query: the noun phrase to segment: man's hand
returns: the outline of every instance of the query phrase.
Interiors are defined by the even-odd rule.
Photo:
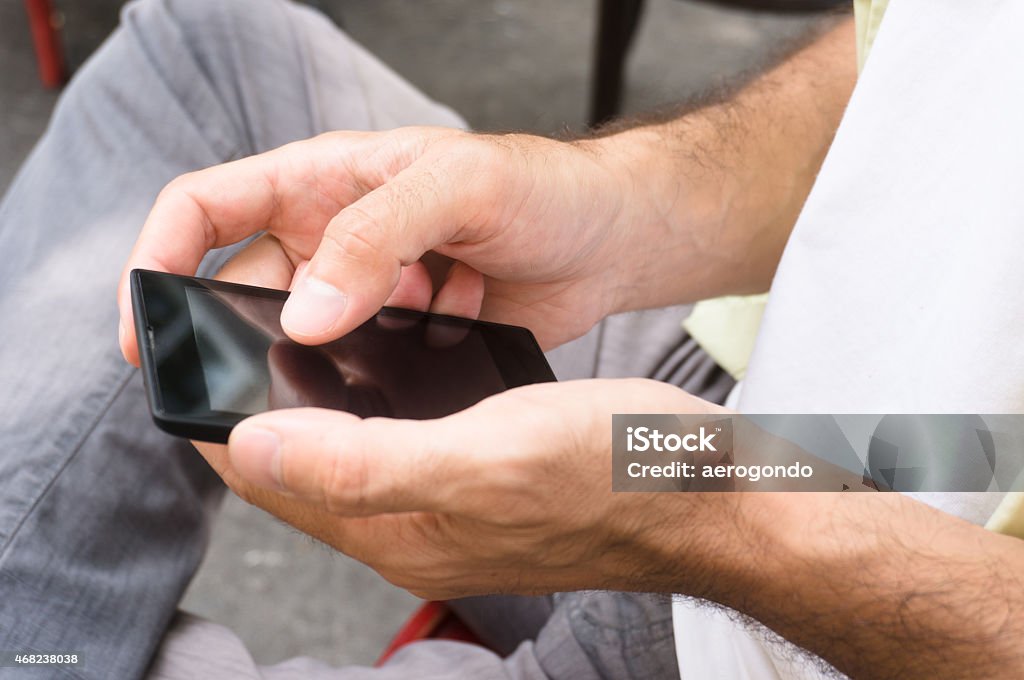
[[[649,494],[611,494],[611,412],[641,412],[669,408],[699,412],[719,409],[664,383],[642,380],[593,381],[527,386],[496,395],[458,414],[432,421],[408,421],[374,418],[362,420],[347,413],[317,409],[275,411],[252,417],[235,428],[228,446],[196,445],[237,494],[372,567],[394,583],[425,597],[446,598],[493,592],[535,593],[588,588],[643,589],[655,532],[663,531],[665,518],[649,514]]]
[[[293,292],[282,314],[283,329],[298,342],[316,344],[337,338],[371,316],[396,292],[400,302],[429,285],[420,257],[432,250],[459,261],[450,273],[442,298],[479,300],[485,276],[484,317],[529,326],[547,348],[580,335],[615,308],[632,236],[626,229],[614,229],[630,201],[630,189],[595,145],[566,143],[524,135],[487,136],[437,128],[409,128],[383,133],[333,132],[257,156],[182,176],[166,187],[154,206],[124,273],[120,294],[122,351],[130,361],[137,362],[126,272],[137,267],[192,275],[208,250],[236,243],[265,229],[278,247],[264,249],[265,265],[294,275],[286,278]]]

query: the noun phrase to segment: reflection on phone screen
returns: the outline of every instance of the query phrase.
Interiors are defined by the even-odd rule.
[[[440,417],[467,407],[507,387],[478,327],[425,316],[389,316],[386,310],[340,340],[314,347],[297,344],[286,337],[279,322],[283,301],[251,295],[192,287],[185,289],[210,409],[251,415],[270,409],[311,406],[341,409],[360,415],[419,419]]]

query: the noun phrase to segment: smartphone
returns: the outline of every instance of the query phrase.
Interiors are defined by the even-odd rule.
[[[377,416],[418,419],[435,418],[457,412],[493,394],[522,385],[556,380],[532,333],[526,328],[388,307],[339,340],[317,346],[302,345],[289,339],[280,327],[280,314],[289,292],[136,269],[131,272],[131,291],[138,345],[150,409],[157,426],[171,434],[195,440],[225,443],[233,426],[250,415],[273,409],[310,406],[337,409],[365,417]]]

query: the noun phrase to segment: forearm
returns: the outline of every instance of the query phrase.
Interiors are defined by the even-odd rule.
[[[621,172],[629,205],[617,227],[629,238],[628,261],[624,261],[615,311],[693,301],[723,295],[767,291],[788,236],[814,181],[844,111],[857,76],[853,22],[844,20],[774,69],[770,70],[725,102],[708,106],[665,122],[644,124],[593,141],[594,148]]]
[[[703,568],[694,570],[708,575],[692,594],[712,599],[750,615],[794,643],[812,651],[852,677],[891,678],[1024,678],[1024,652],[1020,645],[1024,629],[1024,543],[973,526],[895,493],[888,494],[752,494],[741,500],[746,509],[733,516],[750,531],[723,532],[735,545],[688,546],[686,550],[719,557],[702,561]],[[730,565],[714,565],[722,555],[729,555]],[[679,583],[669,590],[687,590]]]

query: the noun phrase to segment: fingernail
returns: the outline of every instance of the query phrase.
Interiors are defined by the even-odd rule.
[[[347,296],[332,285],[311,276],[303,276],[297,283],[283,309],[281,320],[283,328],[290,333],[301,336],[317,336],[330,332],[340,319],[347,305]]]
[[[284,490],[281,470],[280,439],[275,432],[256,427],[240,428],[231,434],[229,446],[229,456],[233,466],[244,479],[260,487],[280,492]]]

